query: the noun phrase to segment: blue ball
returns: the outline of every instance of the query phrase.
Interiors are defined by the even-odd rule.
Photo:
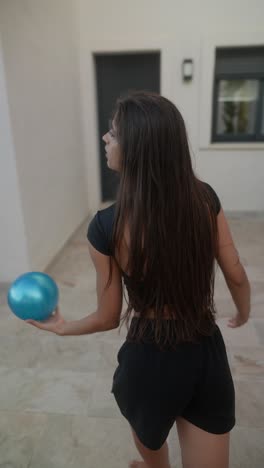
[[[47,319],[52,313],[58,305],[59,295],[58,287],[52,278],[47,274],[40,272],[29,272],[18,277],[11,285],[8,291],[7,298],[8,304],[13,313],[18,317],[23,320],[31,319],[39,321]]]

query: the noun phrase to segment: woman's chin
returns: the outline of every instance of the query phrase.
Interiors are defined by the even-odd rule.
[[[107,159],[107,165],[110,170],[114,170],[111,165],[111,164]]]
[[[118,173],[119,171],[119,169],[114,166],[112,166],[110,161],[109,160],[108,158],[107,161],[107,167],[111,170]]]

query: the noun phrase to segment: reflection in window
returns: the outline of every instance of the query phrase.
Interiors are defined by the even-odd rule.
[[[217,134],[243,134],[245,135],[254,134],[256,113],[259,88],[259,84],[257,80],[221,80],[219,84],[217,100],[218,100],[217,123]]]

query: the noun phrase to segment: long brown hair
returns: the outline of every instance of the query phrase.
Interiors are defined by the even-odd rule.
[[[214,268],[217,251],[217,229],[215,205],[207,186],[196,177],[193,170],[184,121],[179,111],[173,103],[158,94],[143,91],[130,93],[118,99],[113,114],[117,137],[121,150],[122,157],[119,184],[116,196],[115,213],[112,237],[112,252],[117,262],[118,252],[124,237],[124,226],[128,222],[130,239],[129,256],[126,270],[130,275],[126,283],[128,295],[127,308],[121,319],[121,327],[124,321],[128,327],[132,309],[141,313],[136,333],[131,326],[127,338],[136,341],[141,339],[148,322],[145,316],[146,309],[153,308],[155,316],[152,322],[155,332],[155,341],[161,348],[165,345],[173,346],[181,342],[190,341],[195,342],[199,336],[211,334],[215,322],[214,289]],[[165,303],[169,311],[169,320],[164,321],[163,310]],[[108,286],[112,277],[112,265],[110,256],[110,270]]]

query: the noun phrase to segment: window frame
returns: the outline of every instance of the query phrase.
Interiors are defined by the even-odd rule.
[[[264,120],[264,106],[262,110],[262,102],[264,102],[264,77],[263,73],[252,73],[241,73],[237,74],[231,73],[219,73],[214,75],[213,96],[212,121],[211,138],[211,143],[233,143],[264,142],[264,134],[261,133],[261,129],[262,119]],[[259,97],[257,103],[255,118],[255,131],[253,135],[227,135],[225,134],[219,135],[216,130],[217,120],[218,100],[219,82],[222,80],[246,80],[255,80],[259,81]]]

